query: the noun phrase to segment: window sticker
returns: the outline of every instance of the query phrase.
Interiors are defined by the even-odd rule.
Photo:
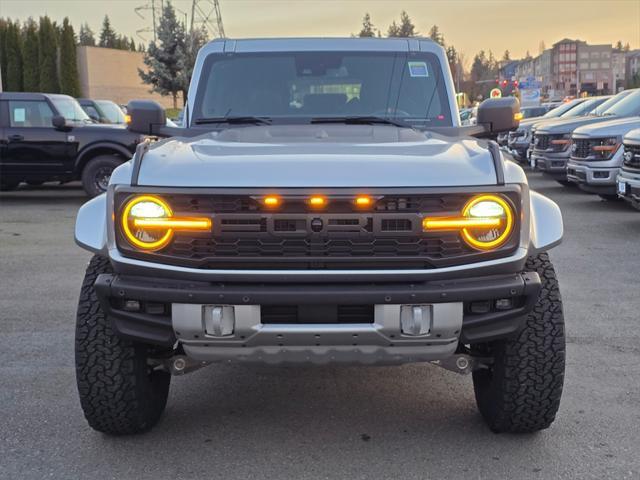
[[[14,122],[19,123],[24,123],[26,120],[26,109],[24,108],[15,108],[13,111]]]
[[[409,72],[411,77],[428,77],[428,71],[426,62],[416,61],[408,61]]]

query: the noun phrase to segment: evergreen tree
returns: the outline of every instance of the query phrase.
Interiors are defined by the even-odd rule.
[[[60,89],[62,93],[75,97],[81,96],[81,92],[77,67],[76,46],[76,39],[74,31],[67,17],[64,17],[61,33],[60,50]]]
[[[129,44],[129,48],[128,48],[130,51],[135,52],[136,50],[136,45],[134,40],[133,37],[130,40]]]
[[[35,92],[39,91],[39,56],[38,33],[38,26],[32,18],[29,18],[23,28],[23,87],[25,92]]]
[[[397,36],[404,37],[413,37],[418,35],[418,33],[415,29],[415,27],[406,11],[402,11],[401,14],[399,30],[399,35]]]
[[[5,46],[7,59],[6,62],[6,71],[3,72],[3,77],[6,76],[6,87],[7,91],[13,91],[18,92],[23,91],[22,60],[22,54],[20,28],[18,22],[8,22],[6,31]]]
[[[400,33],[400,29],[399,27],[394,20],[390,26],[388,27],[387,36],[390,37],[397,37],[401,36]]]
[[[623,50],[625,52],[629,52],[631,50],[629,42],[628,42],[624,45]]]
[[[0,18],[0,72],[3,72],[2,77],[2,89],[3,91],[7,89],[6,84],[6,73],[7,65],[7,58],[6,39],[8,23],[4,18]]]
[[[48,16],[40,17],[38,39],[39,51],[38,55],[39,59],[39,91],[46,93],[59,93],[60,88],[57,67],[57,36],[55,27]]]
[[[371,22],[371,18],[369,13],[365,13],[362,23],[362,28],[358,35],[360,37],[375,37],[375,32],[373,23]]]
[[[100,33],[100,37],[98,46],[106,48],[116,48],[117,40],[117,36],[115,32],[111,26],[110,21],[108,15],[105,15],[103,22],[102,29]]]
[[[94,33],[91,29],[86,22],[81,25],[79,32],[79,44],[83,46],[95,46],[96,44]]]
[[[199,29],[193,30],[188,34],[185,51],[186,51],[185,60],[185,83],[183,91],[183,97],[186,98],[188,88],[192,75],[198,51],[208,42],[208,33],[204,25]]]
[[[507,62],[511,60],[510,53],[508,49],[504,52],[502,59],[503,62]]]
[[[541,54],[546,50],[546,45],[544,41],[542,39],[539,44],[539,48],[538,53]]]
[[[171,95],[173,99],[173,106],[177,109],[177,95],[188,88],[185,60],[186,55],[185,34],[184,26],[178,22],[174,9],[170,2],[167,2],[162,15],[157,32],[157,42],[151,42],[144,57],[144,62],[148,69],[147,73],[139,69],[139,74],[144,83],[151,85],[152,90],[163,95]]]
[[[615,45],[614,48],[614,49],[618,51],[622,51],[624,48],[623,44],[621,40],[618,40]]]
[[[437,25],[433,25],[430,30],[429,33],[429,38],[431,39],[442,46],[446,45],[445,44],[444,37],[442,33],[440,31],[438,26]]]

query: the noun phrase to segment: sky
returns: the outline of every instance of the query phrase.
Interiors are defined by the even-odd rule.
[[[294,36],[349,36],[358,32],[365,12],[370,13],[373,23],[384,32],[394,19],[398,21],[401,11],[406,10],[421,34],[426,35],[433,24],[437,24],[444,35],[446,43],[465,53],[468,62],[480,49],[492,50],[499,58],[507,48],[513,58],[523,57],[527,51],[536,56],[541,40],[548,47],[565,37],[576,38],[592,43],[614,44],[619,40],[630,43],[632,48],[640,48],[640,0],[490,0],[223,0],[219,0],[226,36],[232,38]],[[151,27],[151,11],[142,9],[143,20],[134,11],[135,7],[150,5],[152,0],[0,0],[0,16],[21,19],[47,14],[59,22],[67,15],[77,30],[82,22],[87,22],[97,34],[105,14],[109,15],[113,27],[120,33],[140,39],[136,31]],[[176,9],[183,12],[191,12],[191,0],[172,0]],[[142,36],[148,41],[152,38],[151,34],[142,32]]]

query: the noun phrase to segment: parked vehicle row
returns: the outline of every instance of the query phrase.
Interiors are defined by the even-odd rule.
[[[112,171],[118,166],[131,158],[137,145],[145,137],[128,131],[124,125],[108,125],[94,123],[74,98],[64,95],[32,93],[0,93],[0,191],[13,190],[22,182],[35,185],[48,181],[68,182],[79,179],[88,195],[94,196],[105,191]]]
[[[619,196],[628,202],[635,208],[640,210],[640,128],[631,131],[626,134],[623,141],[624,154],[623,155],[623,164],[617,177],[617,192]]]
[[[630,89],[610,97],[598,97],[574,100],[552,111],[548,115],[532,121],[522,121],[518,129],[509,133],[506,149],[520,162],[530,161],[531,166],[564,185],[576,185],[585,192],[597,194],[607,200],[616,200],[621,197],[626,199],[634,206],[638,206],[638,198],[633,186],[640,174],[637,164],[634,140],[639,136],[630,132],[640,128],[640,89]],[[631,135],[628,141],[624,140],[627,134]],[[628,156],[629,162],[624,164]]]

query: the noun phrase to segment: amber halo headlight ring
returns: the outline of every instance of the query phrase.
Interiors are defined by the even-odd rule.
[[[423,231],[427,232],[434,231],[459,231],[464,241],[472,248],[483,251],[494,250],[504,244],[510,237],[514,228],[514,210],[509,201],[501,195],[491,194],[483,194],[472,197],[464,206],[459,217],[428,217],[423,219]]]
[[[169,244],[176,231],[211,231],[212,225],[211,219],[207,217],[176,217],[168,203],[157,195],[137,195],[126,202],[121,214],[120,221],[123,235],[130,244],[140,250],[150,252],[160,250]]]

